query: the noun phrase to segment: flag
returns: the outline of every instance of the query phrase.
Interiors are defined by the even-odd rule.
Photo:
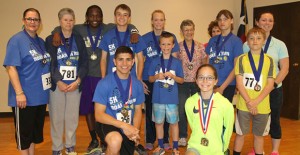
[[[246,35],[247,29],[248,19],[246,5],[246,0],[242,0],[241,7],[240,20],[240,24],[238,30],[237,36],[240,37],[243,42],[243,44],[246,40]]]

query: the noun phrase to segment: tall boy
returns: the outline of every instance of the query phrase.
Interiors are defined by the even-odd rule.
[[[235,123],[236,131],[236,135],[234,147],[234,155],[240,155],[244,142],[244,136],[249,133],[250,127],[250,121],[252,118],[252,132],[254,135],[254,151],[249,154],[263,155],[263,147],[264,141],[263,136],[269,135],[268,134],[270,126],[270,111],[269,94],[273,88],[274,80],[276,76],[274,64],[273,59],[262,51],[262,47],[265,42],[266,36],[265,31],[260,28],[252,28],[247,35],[247,41],[250,48],[249,52],[239,56],[235,66],[235,70],[237,85],[237,87],[240,93],[239,100],[237,104],[237,118]]]
[[[101,141],[106,143],[107,147],[106,154],[113,155],[117,154],[126,155],[131,155],[134,153],[135,145],[139,143],[140,138],[139,133],[142,115],[142,110],[141,105],[144,101],[143,84],[134,76],[130,75],[130,71],[134,63],[134,55],[132,51],[129,47],[124,46],[120,46],[116,51],[113,61],[116,67],[116,71],[113,73],[108,75],[102,80],[98,84],[95,91],[93,100],[96,104],[95,105],[95,115],[98,127],[97,128],[97,132],[100,137]]]
[[[121,4],[116,7],[114,12],[115,20],[117,27],[109,31],[104,35],[103,39],[100,44],[100,48],[103,49],[101,58],[100,63],[101,73],[102,77],[105,77],[106,75],[111,73],[115,71],[115,67],[113,61],[114,56],[117,48],[120,46],[127,46],[131,48],[133,52],[137,55],[137,69],[134,65],[131,71],[131,74],[135,76],[140,80],[142,80],[142,73],[144,64],[144,60],[142,50],[146,48],[146,46],[141,36],[139,34],[139,42],[135,44],[131,44],[130,41],[130,34],[128,26],[129,22],[130,24],[131,14],[131,9],[125,4]],[[107,54],[109,54],[109,58],[107,61]]]
[[[153,120],[155,123],[156,130],[156,134],[158,141],[159,146],[153,152],[154,155],[159,155],[164,153],[163,138],[164,134],[163,125],[166,116],[166,122],[170,123],[172,139],[173,139],[173,151],[175,154],[179,154],[178,147],[178,141],[179,135],[178,123],[179,119],[178,112],[178,105],[179,101],[178,96],[178,88],[177,83],[183,83],[183,71],[181,63],[177,58],[171,56],[171,52],[174,46],[174,38],[172,34],[168,32],[163,32],[160,37],[159,41],[162,52],[162,56],[156,58],[152,61],[148,72],[149,76],[149,82],[154,82],[152,101],[153,105]]]

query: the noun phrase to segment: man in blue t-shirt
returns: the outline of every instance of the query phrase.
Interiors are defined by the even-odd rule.
[[[102,142],[106,142],[107,146],[106,154],[112,154],[133,155],[135,147],[139,142],[140,139],[139,132],[142,116],[142,109],[141,105],[145,99],[143,91],[143,86],[140,80],[130,74],[130,70],[134,64],[134,55],[132,51],[129,47],[124,46],[120,46],[116,51],[115,56],[113,62],[116,67],[116,71],[114,73],[107,75],[104,79],[99,82],[97,86],[95,91],[93,100],[96,104],[95,105],[95,115],[97,123],[97,132]]]

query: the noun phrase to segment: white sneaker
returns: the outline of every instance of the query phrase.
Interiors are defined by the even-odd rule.
[[[185,147],[187,145],[186,138],[180,138],[178,142],[178,146],[182,146]]]

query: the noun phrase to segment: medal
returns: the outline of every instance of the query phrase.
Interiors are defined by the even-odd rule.
[[[206,146],[208,146],[209,142],[210,141],[206,138],[205,137],[201,138],[201,145]]]
[[[219,35],[216,43],[216,56],[215,54],[216,58],[214,60],[215,65],[216,64],[220,63],[220,59],[218,57],[222,48],[223,48],[225,44],[229,39],[232,35],[231,31],[225,38],[220,46],[219,47],[219,43],[221,39],[221,34]]]
[[[42,64],[45,65],[47,62],[46,58],[43,58],[42,60]]]
[[[218,58],[215,58],[214,63],[217,64],[220,62]]]
[[[261,86],[257,83],[254,87],[254,90],[258,92],[259,91],[261,90]]]
[[[164,83],[163,86],[165,88],[169,88],[169,84],[168,83]]]
[[[192,70],[193,68],[193,64],[189,64],[188,67],[189,70]]]
[[[69,60],[67,60],[66,63],[66,65],[71,66],[72,64],[73,63]]]
[[[255,81],[257,81],[256,86],[255,84],[254,89],[255,91],[259,91],[261,90],[261,86],[257,83],[259,82],[262,70],[262,68],[264,60],[264,52],[262,51],[261,50],[259,62],[258,69],[256,69],[254,60],[251,52],[248,52],[248,55],[252,71],[254,75]]]
[[[90,57],[91,60],[96,60],[97,58],[97,56],[94,51],[93,52]]]

